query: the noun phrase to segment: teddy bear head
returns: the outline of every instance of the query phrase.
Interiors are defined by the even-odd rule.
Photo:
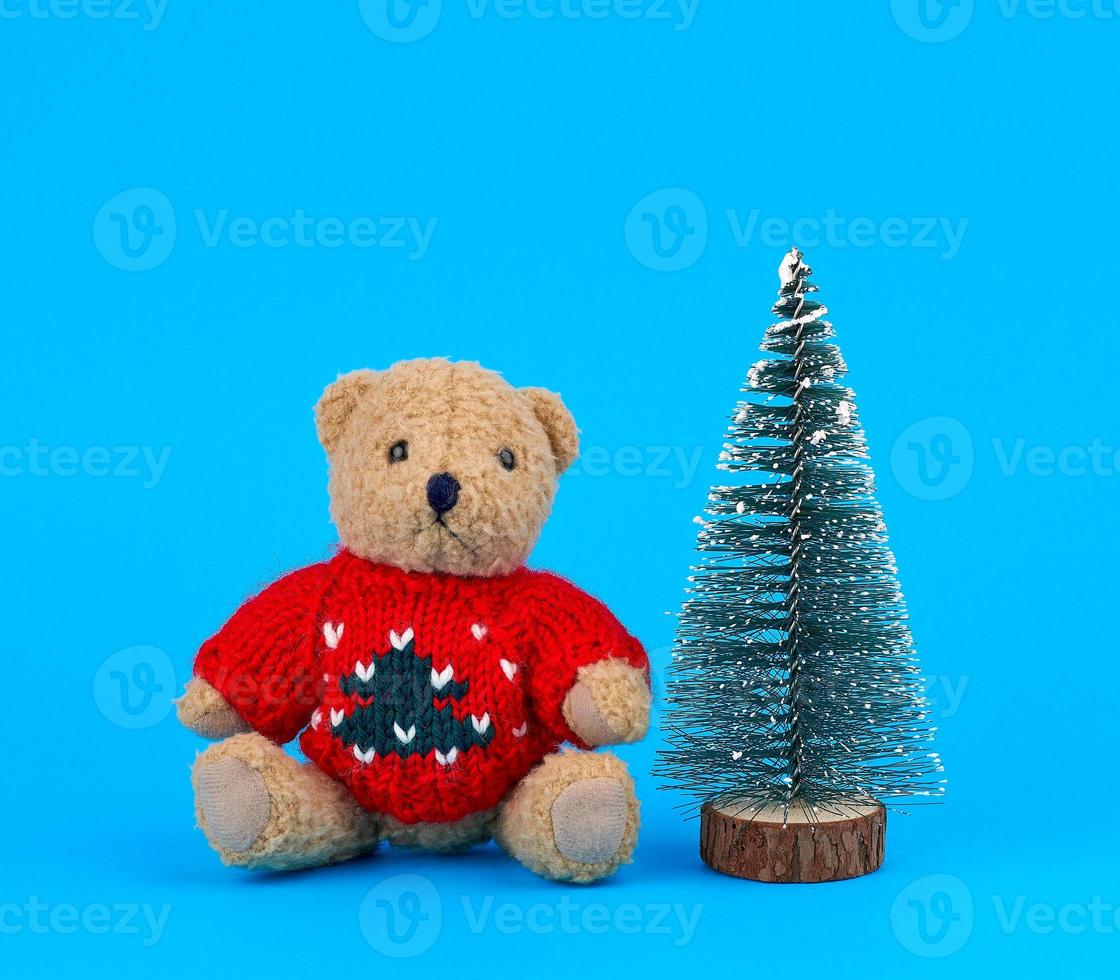
[[[485,576],[508,573],[524,564],[550,512],[559,476],[579,454],[576,424],[558,395],[541,388],[516,388],[480,364],[439,359],[401,361],[385,371],[360,370],[342,376],[327,388],[315,409],[318,434],[330,462],[330,511],[343,545],[359,557],[413,571]]]

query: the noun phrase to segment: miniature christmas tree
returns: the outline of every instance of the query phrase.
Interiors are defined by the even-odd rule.
[[[667,747],[661,754],[660,773],[702,805],[702,855],[716,869],[763,880],[805,881],[847,877],[873,870],[881,863],[886,815],[881,802],[935,797],[943,790],[940,760],[928,747],[933,734],[907,618],[852,391],[839,382],[847,370],[809,276],[811,271],[795,248],[782,261],[776,322],[767,329],[761,349],[770,356],[751,367],[721,458],[721,468],[735,474],[735,484],[712,487],[697,546],[706,557],[690,578],[689,596],[681,612],[668,691]]]

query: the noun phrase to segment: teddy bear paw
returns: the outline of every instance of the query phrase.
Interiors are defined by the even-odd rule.
[[[249,727],[216,689],[200,678],[195,677],[187,684],[184,694],[175,701],[179,721],[191,731],[207,739],[218,740],[249,731]]]
[[[592,747],[640,741],[647,733],[652,696],[645,673],[620,659],[608,659],[580,668],[577,682],[567,696],[562,707],[564,718],[574,733],[587,745]]]
[[[629,803],[623,785],[615,778],[604,776],[580,780],[567,786],[556,799],[551,808],[551,818],[556,848],[569,861],[592,865],[610,861],[618,855],[624,839],[629,811]]]
[[[268,823],[271,812],[271,799],[262,774],[240,759],[226,756],[201,767],[197,779],[197,799],[203,828],[210,843],[219,853],[228,852],[239,854],[249,850],[260,838]]]

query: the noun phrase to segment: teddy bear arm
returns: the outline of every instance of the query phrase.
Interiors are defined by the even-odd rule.
[[[532,668],[529,675],[530,690],[538,718],[557,740],[586,748],[637,741],[647,733],[651,700],[648,658],[640,642],[629,633],[604,603],[558,576],[547,572],[530,572],[527,603],[534,621]]]
[[[611,658],[580,667],[575,684],[564,699],[562,713],[565,721],[574,734],[589,747],[636,742],[647,734],[652,696],[645,672],[624,660]]]
[[[325,565],[315,565],[287,574],[244,603],[218,632],[201,646],[194,665],[195,678],[180,703],[179,716],[187,727],[207,737],[227,737],[224,730],[233,726],[239,731],[255,731],[280,744],[292,740],[308,722],[317,703],[321,671],[317,662],[318,613],[326,571]],[[206,729],[213,729],[217,734],[208,736]]]

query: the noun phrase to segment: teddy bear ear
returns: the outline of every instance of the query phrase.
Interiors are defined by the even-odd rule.
[[[377,374],[370,370],[359,370],[341,376],[327,387],[315,407],[316,426],[319,440],[328,453],[333,453],[345,429],[346,423],[360,400],[372,387]]]
[[[543,388],[532,387],[520,389],[522,395],[528,399],[536,417],[543,427],[548,437],[556,463],[558,475],[566,470],[577,457],[579,453],[579,435],[574,418],[564,404],[559,395]]]

